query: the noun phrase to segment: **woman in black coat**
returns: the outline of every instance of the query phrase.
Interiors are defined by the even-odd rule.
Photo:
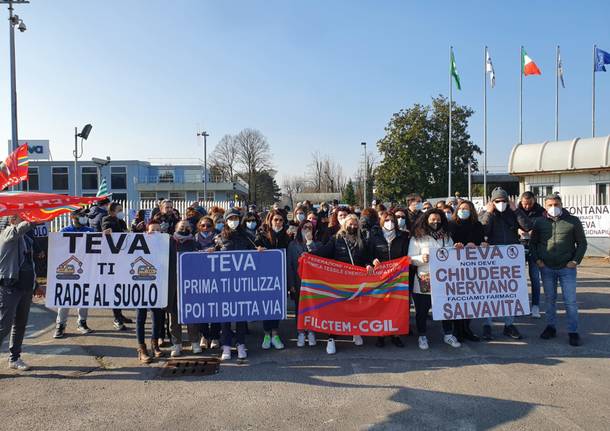
[[[479,222],[476,210],[472,202],[468,201],[463,201],[454,212],[449,222],[449,233],[455,245],[460,244],[469,247],[484,245],[484,232],[482,224]],[[470,319],[454,320],[454,334],[460,343],[465,340],[477,342],[481,339],[470,330]]]
[[[389,212],[384,212],[379,221],[380,229],[373,230],[368,242],[369,254],[373,260],[373,265],[376,266],[383,262],[403,257],[408,255],[409,238],[406,232],[399,230],[396,218],[394,214]],[[398,347],[405,347],[399,336],[395,335],[391,337],[392,343]],[[382,348],[385,344],[385,337],[377,337],[376,346]]]
[[[367,267],[368,271],[372,272],[373,268],[370,264],[370,260],[368,246],[360,230],[360,225],[357,216],[353,214],[348,214],[338,232],[325,244],[317,250],[312,252],[312,254],[350,264],[358,266]],[[327,354],[336,354],[336,348],[333,334],[329,334],[327,345]],[[354,335],[353,339],[355,346],[363,346],[363,340],[360,335]]]
[[[287,228],[286,219],[283,211],[272,209],[267,215],[262,227],[258,232],[255,241],[255,245],[264,249],[281,249],[286,250],[290,242],[289,236],[287,233]],[[278,350],[284,349],[284,345],[279,335],[279,320],[263,320],[264,336],[262,346],[263,349],[268,350],[272,346]]]

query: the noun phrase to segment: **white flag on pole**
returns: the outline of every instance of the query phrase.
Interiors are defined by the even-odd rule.
[[[562,87],[563,88],[565,88],[564,78],[563,67],[561,59],[560,53],[558,50],[558,63],[557,65],[558,69],[558,73]]]
[[[494,88],[495,84],[495,73],[492,62],[491,58],[488,51],[486,53],[486,71],[489,76],[491,89],[492,88]]]

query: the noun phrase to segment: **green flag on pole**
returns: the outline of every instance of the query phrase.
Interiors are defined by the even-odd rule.
[[[453,50],[451,50],[451,66],[450,64],[451,70],[451,74],[454,79],[456,86],[457,90],[461,90],[460,78],[458,74],[457,68],[454,55]]]
[[[108,195],[108,190],[107,183],[105,178],[102,178],[96,197],[104,196]]]

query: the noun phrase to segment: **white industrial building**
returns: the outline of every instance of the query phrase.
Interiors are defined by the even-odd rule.
[[[519,144],[512,149],[509,161],[509,173],[519,178],[519,192],[530,191],[540,197],[553,193],[559,193],[562,198],[564,206],[583,221],[589,244],[588,255],[601,256],[608,256],[610,245],[610,136],[589,138],[578,138],[562,141],[549,141],[533,144]]]

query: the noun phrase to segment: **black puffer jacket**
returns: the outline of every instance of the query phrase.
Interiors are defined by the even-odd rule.
[[[101,224],[101,230],[103,231],[110,228],[113,233],[122,232],[128,232],[127,226],[125,221],[119,219],[115,216],[108,215],[103,218]]]
[[[519,227],[523,230],[528,231],[532,229],[533,225],[532,221],[528,218],[522,210],[518,208],[514,211],[509,208],[502,212],[495,210],[492,213],[486,212],[479,218],[484,228],[484,233],[487,238],[487,242],[492,245],[497,245],[520,244],[520,239],[518,233]]]
[[[222,251],[252,250],[256,248],[255,245],[254,238],[246,230],[239,226],[235,231],[228,233],[223,230],[216,238],[216,251]]]
[[[273,231],[268,232],[263,229],[258,231],[255,241],[256,246],[261,246],[267,249],[287,249],[290,242],[290,238],[287,234],[285,229],[277,233]]]
[[[398,231],[395,238],[394,238],[389,245],[381,229],[372,234],[368,243],[370,260],[377,259],[382,262],[383,262],[409,255],[408,254],[409,238],[406,232]]]
[[[454,219],[449,222],[449,233],[454,243],[461,243],[465,245],[469,243],[473,243],[478,246],[484,241],[484,230],[482,225],[478,220],[474,224],[469,220],[461,220],[457,222]]]
[[[317,250],[312,252],[312,254],[323,257],[358,266],[367,266],[371,262],[366,241],[363,238],[359,246],[357,242],[353,244],[342,235],[338,234],[332,237],[327,243]]]

